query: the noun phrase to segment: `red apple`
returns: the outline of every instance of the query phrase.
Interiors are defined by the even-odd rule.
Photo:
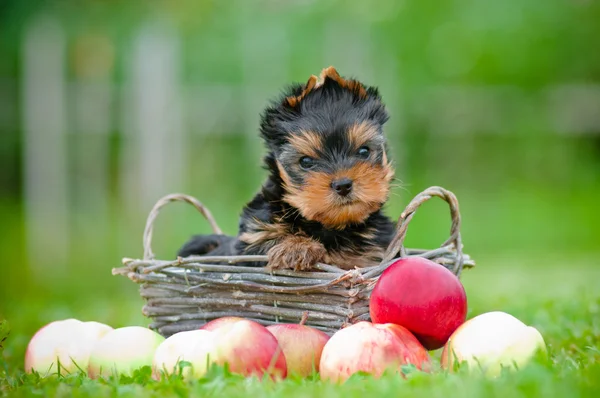
[[[244,319],[236,320],[220,321],[221,325],[210,329],[215,336],[209,341],[200,342],[194,349],[188,358],[194,369],[194,376],[199,377],[205,373],[207,362],[223,366],[227,364],[231,372],[248,376],[255,376],[262,377],[267,374],[273,378],[285,378],[287,374],[287,369],[285,356],[275,337],[263,326],[256,322]]]
[[[110,326],[93,321],[85,322],[75,319],[66,319],[49,323],[34,334],[28,345],[25,356],[25,372],[36,371],[43,376],[57,373],[59,360],[62,373],[73,373],[81,369],[85,371],[88,365],[90,354],[95,343],[107,333],[114,329]]]
[[[320,362],[321,379],[342,382],[357,372],[365,372],[379,378],[385,371],[401,372],[401,366],[411,364],[422,371],[430,371],[430,358],[427,351],[411,333],[404,327],[392,324],[373,324],[369,322],[362,321],[342,329],[334,334],[324,347]]]
[[[330,337],[325,333],[309,326],[298,324],[279,324],[266,327],[276,338],[284,354],[286,361],[288,374],[295,374],[302,377],[307,377],[315,371],[318,372],[321,355],[323,349]]]
[[[380,276],[372,292],[370,300],[370,315],[373,323],[392,323],[403,326],[413,333],[427,350],[434,350],[444,346],[451,334],[466,320],[467,308],[467,297],[463,286],[457,277],[450,271],[443,266],[421,257],[410,257],[396,260]]]

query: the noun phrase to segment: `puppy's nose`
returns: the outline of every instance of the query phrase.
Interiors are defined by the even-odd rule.
[[[334,190],[340,195],[342,196],[346,196],[351,192],[352,188],[352,180],[348,178],[341,178],[341,179],[333,181],[331,185]]]

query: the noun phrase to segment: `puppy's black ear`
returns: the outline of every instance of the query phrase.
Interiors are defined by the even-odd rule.
[[[268,148],[272,150],[284,144],[286,136],[286,132],[283,127],[286,122],[293,120],[298,116],[300,99],[304,97],[308,91],[312,90],[314,83],[311,84],[310,78],[308,83],[304,85],[295,83],[289,86],[284,91],[281,97],[271,103],[261,114],[260,129],[261,136],[266,143]]]
[[[278,147],[279,147],[284,143],[286,132],[281,127],[281,122],[289,118],[289,111],[285,109],[280,105],[274,105],[266,108],[261,114],[260,129],[260,135],[265,142],[268,150],[273,150]]]
[[[271,149],[281,146],[284,142],[286,137],[286,133],[282,127],[286,121],[291,120],[299,114],[300,104],[305,97],[319,85],[323,84],[323,76],[319,79],[316,75],[311,75],[305,84],[294,84],[288,87],[285,91],[283,97],[276,101],[270,106],[266,108],[261,116],[261,126],[260,124],[261,135]]]
[[[296,108],[300,103],[312,90],[316,88],[319,82],[317,76],[311,75],[306,84],[302,86],[302,90],[295,89],[293,93],[285,97],[282,103],[283,106],[292,109]]]

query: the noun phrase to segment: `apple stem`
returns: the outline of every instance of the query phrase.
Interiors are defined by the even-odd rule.
[[[305,325],[306,321],[307,323],[308,317],[308,313],[309,315],[308,311],[305,311],[302,316],[301,320],[299,324],[301,325]]]

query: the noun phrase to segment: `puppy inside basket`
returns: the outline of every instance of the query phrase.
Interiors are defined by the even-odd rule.
[[[342,78],[333,67],[328,67],[318,76],[311,76],[305,84],[295,84],[289,87],[283,96],[274,102],[263,112],[260,127],[260,134],[266,145],[267,153],[263,161],[270,174],[255,197],[242,209],[237,236],[216,235],[195,235],[177,251],[180,257],[201,255],[222,256],[247,255],[267,255],[268,259],[266,266],[271,269],[309,270],[317,263],[331,264],[343,269],[363,268],[379,264],[395,234],[395,223],[383,214],[382,207],[387,201],[394,176],[394,170],[389,158],[383,127],[389,117],[376,87],[367,86],[356,80]],[[264,266],[264,263],[243,263],[242,265]]]

